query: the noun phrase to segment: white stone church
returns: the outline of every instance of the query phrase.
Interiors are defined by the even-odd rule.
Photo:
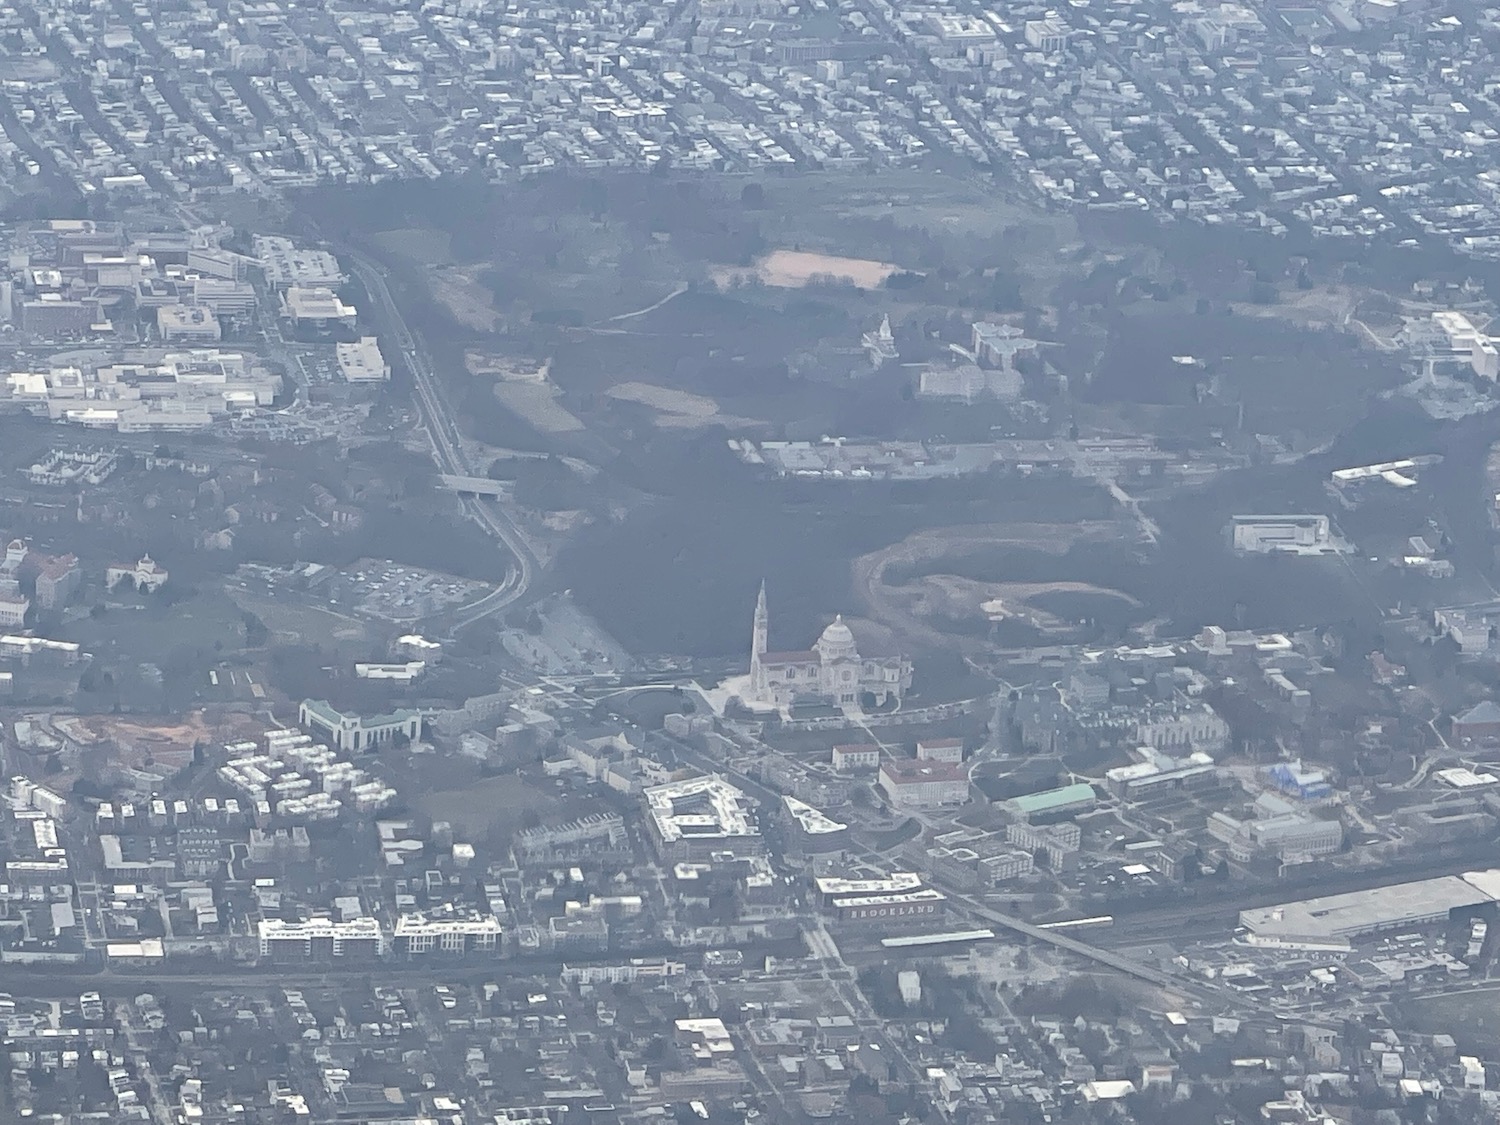
[[[901,654],[875,653],[871,644],[863,654],[851,628],[838,616],[823,632],[810,651],[768,652],[769,623],[765,589],[762,583],[755,611],[748,683],[744,691],[744,702],[752,708],[785,709],[795,702],[825,702],[850,711],[860,711],[873,699],[874,706],[882,708],[900,701],[911,681],[912,663]]]

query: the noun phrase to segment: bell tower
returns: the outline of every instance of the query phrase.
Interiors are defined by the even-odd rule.
[[[760,587],[754,615],[750,667],[752,685],[758,688],[760,677],[760,658],[767,652],[768,636],[768,614],[764,579]]]

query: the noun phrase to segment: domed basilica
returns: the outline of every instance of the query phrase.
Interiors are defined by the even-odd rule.
[[[900,654],[861,653],[853,632],[840,616],[828,625],[810,651],[772,652],[767,650],[769,624],[765,589],[762,583],[755,611],[749,680],[745,701],[749,706],[783,709],[795,702],[825,702],[850,710],[859,710],[872,699],[876,708],[899,702],[911,679],[911,663]]]

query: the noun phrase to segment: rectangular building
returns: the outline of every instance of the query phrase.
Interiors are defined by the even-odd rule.
[[[176,342],[211,343],[219,341],[222,336],[221,325],[211,309],[198,305],[169,304],[156,308],[156,322],[159,335],[164,342]]]
[[[375,959],[386,951],[385,938],[377,919],[360,917],[346,921],[336,922],[329,918],[317,918],[295,922],[273,919],[262,919],[257,924],[260,958],[272,961],[329,961],[337,959]]]
[[[1075,783],[1066,786],[1021,796],[1002,802],[1000,808],[1014,820],[1028,822],[1039,819],[1063,817],[1089,810],[1097,804],[1097,794],[1088,783]]]
[[[305,288],[293,287],[284,291],[281,297],[281,315],[297,326],[308,326],[316,328],[354,327],[358,310],[353,306],[344,304],[333,290],[323,287]]]
[[[900,809],[932,808],[966,803],[971,795],[967,770],[961,765],[948,762],[900,759],[888,760],[881,765],[877,782],[894,807]]]
[[[406,913],[398,916],[393,935],[392,950],[399,955],[418,956],[435,953],[459,956],[471,953],[494,954],[500,951],[503,930],[499,920],[492,915],[476,913],[472,916],[435,918],[421,913]]]
[[[40,608],[50,610],[62,607],[74,597],[82,586],[83,575],[80,563],[76,556],[68,554],[61,556],[45,558],[38,569],[35,582],[36,603]]]
[[[28,599],[20,595],[0,595],[0,627],[13,628],[19,628],[24,625],[26,616],[30,609],[31,604]]]
[[[377,337],[361,337],[357,342],[336,344],[336,358],[340,372],[347,383],[356,384],[386,382],[391,378],[391,369],[381,353]]]
[[[423,719],[419,710],[401,709],[388,714],[365,717],[352,713],[338,712],[327,700],[303,700],[299,708],[299,725],[329,739],[338,750],[356,753],[401,737],[413,742],[420,737]]]
[[[705,859],[718,851],[741,855],[759,854],[764,849],[764,840],[749,800],[743,792],[719,776],[705,776],[645,788],[643,792],[654,840],[663,858],[678,861]]]
[[[1274,514],[1270,515],[1236,515],[1232,517],[1232,545],[1237,552],[1262,554],[1283,553],[1301,555],[1337,554],[1341,549],[1341,543],[1333,537],[1330,521],[1326,515],[1306,514]]]
[[[907,893],[848,897],[838,900],[834,907],[835,918],[841,923],[858,923],[884,926],[933,920],[943,913],[946,897],[942,892],[932,888],[924,888]]]
[[[1500,871],[1488,870],[1408,882],[1351,893],[1321,897],[1273,906],[1241,910],[1239,923],[1256,935],[1285,940],[1318,941],[1354,938],[1386,930],[1446,923],[1453,910],[1482,906],[1495,902],[1500,895]]]
[[[881,756],[880,746],[874,744],[836,745],[832,751],[831,761],[834,769],[839,772],[873,771],[878,768]]]
[[[962,762],[964,757],[964,741],[958,738],[941,739],[920,741],[916,742],[916,758],[920,761],[942,762],[956,765]]]

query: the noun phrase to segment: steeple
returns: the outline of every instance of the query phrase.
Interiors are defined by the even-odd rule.
[[[752,664],[757,663],[757,658],[767,652],[768,634],[768,614],[765,583],[763,579],[760,587],[754,615],[752,646]]]

